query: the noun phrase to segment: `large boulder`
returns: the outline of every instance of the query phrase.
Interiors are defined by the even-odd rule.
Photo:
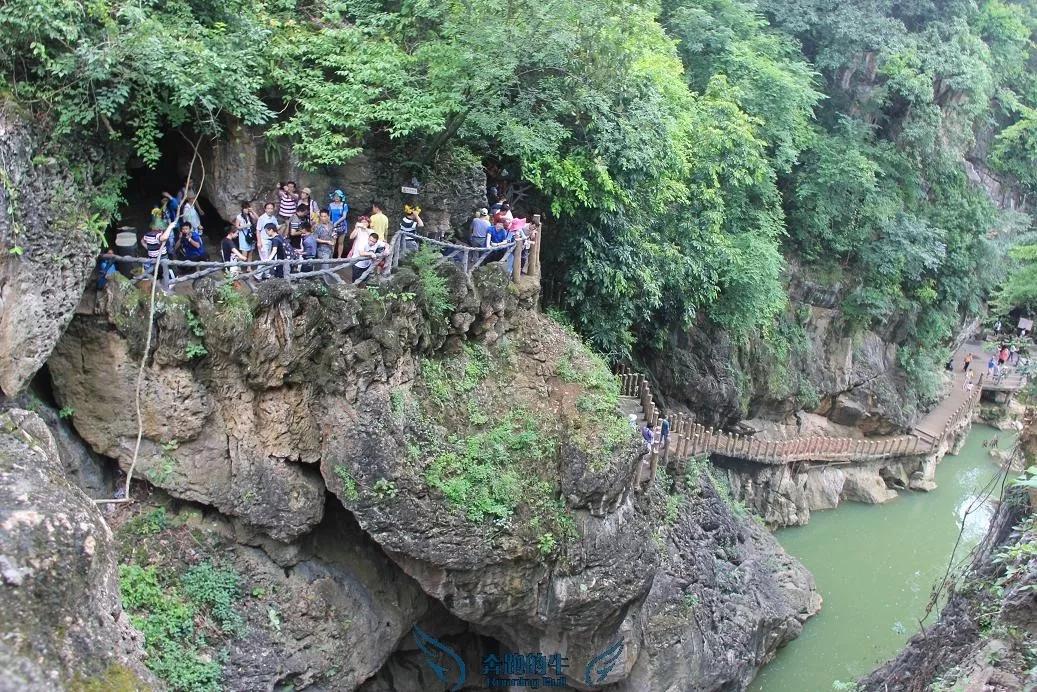
[[[0,391],[11,397],[21,391],[46,360],[72,316],[94,264],[98,241],[89,230],[89,176],[80,175],[76,182],[67,167],[48,155],[35,137],[31,126],[17,107],[0,96],[0,354]],[[82,164],[84,171],[93,165],[88,161]]]
[[[0,690],[61,690],[71,683],[100,685],[90,689],[111,689],[117,679],[130,690],[152,679],[140,664],[141,642],[122,610],[118,593],[112,534],[94,502],[67,480],[54,439],[43,421],[31,412],[15,409],[0,413],[0,619],[4,624],[4,637],[0,639]]]

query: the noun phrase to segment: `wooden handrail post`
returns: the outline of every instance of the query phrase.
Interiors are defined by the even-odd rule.
[[[533,241],[533,247],[530,253],[530,264],[527,273],[535,275],[539,277],[540,273],[540,254],[541,240],[543,232],[543,226],[540,214],[533,214],[533,222],[536,227],[536,235]]]
[[[525,241],[522,237],[516,238],[513,257],[513,266],[512,281],[519,282],[521,278],[522,270],[522,254]]]

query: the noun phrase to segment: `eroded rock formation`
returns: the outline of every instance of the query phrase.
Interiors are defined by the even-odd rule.
[[[60,690],[73,683],[101,685],[95,689],[113,689],[116,680],[126,683],[150,681],[151,677],[140,663],[141,639],[124,614],[119,599],[112,534],[94,502],[67,479],[56,442],[44,421],[29,411],[14,409],[0,413],[0,618],[5,633],[0,642],[0,690]]]
[[[535,286],[512,283],[494,266],[469,280],[447,271],[451,308],[445,315],[429,307],[422,276],[404,268],[381,290],[266,283],[253,300],[204,284],[193,298],[162,299],[145,376],[143,411],[145,433],[137,472],[173,496],[215,508],[238,528],[238,542],[256,546],[300,580],[331,578],[332,600],[374,610],[353,621],[358,635],[390,624],[356,654],[355,674],[330,687],[349,690],[371,675],[364,689],[431,689],[407,629],[420,621],[473,657],[489,642],[500,650],[558,652],[569,660],[569,684],[582,690],[617,681],[631,690],[666,685],[710,691],[744,685],[778,647],[795,636],[820,603],[809,574],[760,527],[734,516],[705,478],[684,480],[640,494],[630,491],[630,477],[640,461],[629,428],[613,408],[592,421],[595,381],[576,338],[526,307],[535,300]],[[75,411],[75,428],[94,449],[128,467],[134,438],[133,389],[146,326],[137,289],[116,280],[97,300],[95,312],[77,316],[49,362],[57,400]],[[452,463],[478,445],[516,445],[512,455],[538,450],[525,467],[493,467],[515,493],[490,499],[512,509],[471,503],[471,488],[431,481],[436,466]],[[396,595],[368,598],[333,575],[347,564],[365,573],[401,574]],[[355,526],[378,547],[377,555],[332,555],[337,526]],[[621,664],[589,686],[583,668],[619,638],[625,646]],[[327,658],[300,656],[292,676],[300,681],[319,680]],[[497,420],[513,421],[516,443],[479,433]],[[349,513],[343,525],[329,519],[325,494],[330,489]],[[368,540],[344,529],[336,535],[346,545]],[[241,655],[237,669],[243,677],[251,655]],[[460,371],[441,364],[455,353]],[[604,447],[599,436],[616,438]]]
[[[91,165],[104,171],[104,156],[98,153],[93,162],[87,151],[76,177],[62,163],[49,156],[36,140],[31,127],[17,107],[0,96],[0,355],[0,391],[9,396],[19,393],[46,360],[72,316],[93,266],[98,243],[89,230],[88,203]]]

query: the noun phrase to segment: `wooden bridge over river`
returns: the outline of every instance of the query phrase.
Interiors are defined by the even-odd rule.
[[[961,348],[954,358],[955,369],[952,387],[946,398],[922,419],[909,434],[866,438],[834,437],[814,434],[789,437],[784,439],[766,439],[756,436],[735,434],[697,424],[686,413],[671,414],[669,441],[664,447],[658,436],[658,426],[664,416],[654,401],[650,385],[642,374],[625,372],[619,374],[621,389],[621,409],[638,417],[639,425],[650,424],[657,432],[650,462],[653,470],[659,456],[673,456],[678,459],[714,454],[760,464],[781,465],[799,462],[845,463],[924,455],[938,451],[965,420],[970,420],[984,390],[1013,393],[1026,385],[1024,376],[1010,372],[1003,378],[993,379],[979,373],[987,362],[980,357],[974,360],[977,379],[971,389],[965,386],[965,375],[960,369],[965,354],[969,352],[982,356],[984,346],[970,342]]]

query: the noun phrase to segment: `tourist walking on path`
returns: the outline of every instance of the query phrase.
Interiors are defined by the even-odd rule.
[[[963,372],[968,372],[970,368],[974,356],[972,353],[968,353],[964,359],[964,363]]]
[[[971,391],[973,386],[973,378],[974,372],[970,370],[966,372],[966,376],[962,386],[963,391]]]
[[[1003,345],[998,356],[998,364],[1002,366],[1006,364],[1010,356],[1009,348]]]
[[[308,219],[313,227],[318,222],[320,209],[318,204],[312,197],[311,189],[305,186],[301,191],[298,203],[298,206],[303,208],[307,211]]]
[[[642,436],[645,447],[645,453],[651,453],[654,440],[654,432],[650,425],[646,423],[642,429]]]
[[[201,227],[201,220],[196,198],[192,196],[186,198],[181,210],[181,220],[190,224],[194,231],[198,231]]]
[[[988,376],[993,377],[997,374],[997,362],[993,354],[988,361],[987,366]]]

